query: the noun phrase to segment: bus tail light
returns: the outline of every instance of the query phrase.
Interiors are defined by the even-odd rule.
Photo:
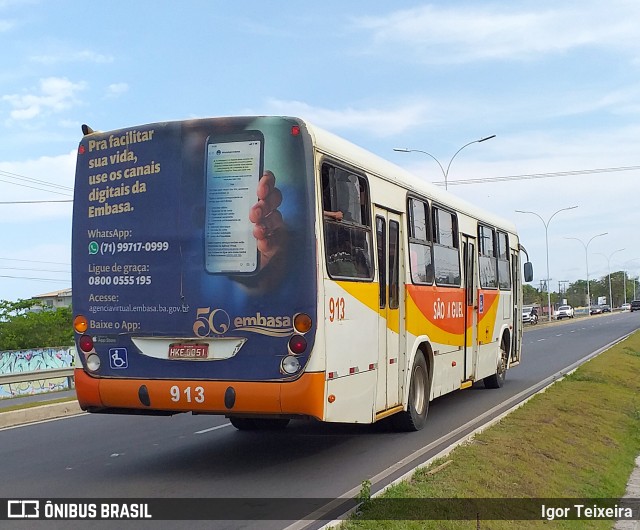
[[[306,350],[307,346],[307,341],[303,336],[299,335],[293,335],[289,341],[289,347],[290,351],[294,354],[301,354]]]
[[[281,368],[283,373],[290,375],[294,374],[299,371],[300,367],[300,363],[296,357],[292,355],[287,355],[289,356],[284,357],[281,364]]]
[[[94,343],[92,337],[88,335],[82,335],[79,340],[78,343],[80,348],[83,352],[88,353],[92,351],[94,347]]]
[[[93,353],[89,355],[88,355],[86,360],[87,366],[88,369],[92,371],[97,371],[100,367],[100,363],[101,365],[100,359],[98,355],[94,353]]]
[[[74,319],[73,324],[74,330],[78,333],[85,333],[88,328],[88,323],[87,318],[81,315],[77,315]]]
[[[294,318],[294,328],[298,333],[303,334],[307,332],[311,329],[312,325],[312,320],[310,316],[304,313],[297,313]]]

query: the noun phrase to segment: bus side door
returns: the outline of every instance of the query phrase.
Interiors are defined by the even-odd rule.
[[[465,298],[465,308],[464,312],[465,326],[464,349],[465,347],[464,364],[464,375],[467,380],[475,377],[477,369],[477,351],[478,347],[477,340],[478,308],[478,284],[476,238],[462,233]]]
[[[513,328],[511,354],[511,364],[520,363],[522,342],[522,327],[521,323],[522,315],[522,278],[520,272],[520,264],[519,253],[515,250],[511,250],[511,276],[512,280],[511,284],[512,292],[513,314]]]
[[[404,325],[405,320],[404,309],[404,252],[401,215],[381,208],[375,208],[375,214],[379,291],[378,360],[378,374],[376,398],[376,413],[388,409],[401,403],[400,381],[404,374],[401,368],[405,362],[405,353],[402,345],[405,338]]]

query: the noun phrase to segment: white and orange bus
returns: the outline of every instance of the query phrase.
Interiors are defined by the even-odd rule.
[[[530,282],[531,264],[521,262],[521,249],[514,225],[461,200],[390,163],[301,119],[282,117],[235,117],[158,123],[98,133],[85,126],[78,152],[73,221],[73,306],[78,356],[74,379],[81,408],[94,413],[171,414],[183,412],[226,415],[238,429],[281,428],[293,418],[310,417],[329,422],[370,423],[389,417],[399,430],[418,430],[424,426],[430,400],[481,381],[488,387],[501,387],[508,368],[521,361],[522,269]]]

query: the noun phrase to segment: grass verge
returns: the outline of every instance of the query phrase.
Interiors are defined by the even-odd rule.
[[[390,488],[384,495],[365,502],[360,515],[339,525],[341,530],[366,529],[514,529],[514,521],[510,519],[510,502],[504,503],[501,517],[506,520],[490,520],[482,515],[483,505],[491,505],[493,515],[501,499],[563,499],[572,498],[613,499],[622,497],[636,458],[640,452],[640,332],[635,334],[582,366],[575,372],[536,396],[493,426],[457,448],[445,458],[417,471],[411,480]],[[438,520],[402,520],[408,511],[431,499],[461,499],[499,499],[478,503],[479,519],[472,521]],[[517,520],[515,528],[611,529],[611,520],[543,520]],[[389,499],[403,499],[396,504]]]

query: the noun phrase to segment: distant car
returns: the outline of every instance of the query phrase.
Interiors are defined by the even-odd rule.
[[[608,305],[602,305],[601,307],[602,313],[608,312],[609,314],[611,311],[611,307]]]
[[[559,307],[556,313],[556,316],[557,320],[561,320],[563,318],[574,318],[574,308],[568,305],[564,305]]]
[[[640,310],[640,300],[633,300],[630,305],[630,310],[631,312]]]
[[[631,308],[631,304],[629,303],[624,303],[623,305],[622,303],[621,310],[624,311],[629,311]]]
[[[602,314],[602,308],[603,307],[595,305],[597,306],[591,306],[590,315]]]

